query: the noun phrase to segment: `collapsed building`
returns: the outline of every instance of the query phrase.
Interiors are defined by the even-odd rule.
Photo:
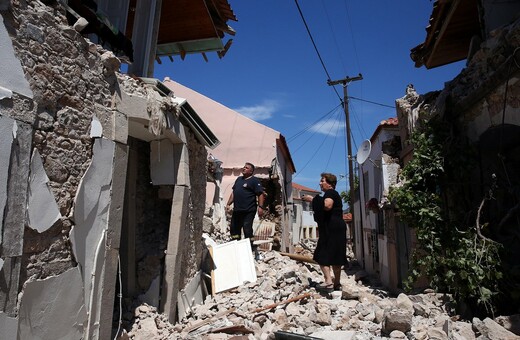
[[[520,172],[518,150],[520,143],[519,87],[520,7],[519,2],[469,1],[435,1],[423,43],[411,50],[411,57],[417,67],[434,68],[466,59],[465,67],[455,78],[446,82],[443,89],[419,95],[411,83],[407,88],[404,96],[396,100],[399,131],[394,133],[399,142],[397,152],[381,152],[382,142],[377,147],[377,154],[372,152],[371,157],[382,162],[376,168],[366,164],[359,176],[362,181],[375,173],[376,178],[372,184],[384,181],[383,191],[361,186],[357,208],[365,207],[356,221],[357,234],[356,242],[358,259],[366,264],[366,270],[379,276],[394,292],[404,287],[403,281],[408,275],[412,251],[418,247],[415,225],[408,225],[400,216],[399,208],[390,202],[387,188],[396,188],[403,184],[399,177],[400,170],[414,158],[414,147],[411,136],[429,122],[436,122],[447,137],[443,145],[436,150],[443,153],[443,169],[455,164],[467,166],[458,168],[459,178],[452,173],[443,187],[437,186],[445,203],[446,223],[461,218],[462,224],[474,229],[485,242],[497,242],[502,248],[502,267],[506,277],[500,281],[502,312],[518,313],[518,303],[511,303],[511,299],[517,300],[520,278],[518,274],[519,263],[518,248],[519,223],[518,219]],[[391,156],[391,164],[396,168],[390,173],[384,168],[386,156]],[[424,277],[416,283],[421,286],[429,285]],[[369,166],[373,172],[366,172]],[[376,199],[370,204],[371,197]]]
[[[292,176],[296,170],[285,137],[279,132],[269,127],[259,123],[185,86],[168,78],[163,81],[164,85],[176,95],[187,99],[193,109],[200,114],[204,121],[219,138],[220,143],[213,150],[209,150],[212,159],[210,163],[215,165],[206,192],[206,204],[209,208],[213,223],[217,225],[224,233],[227,229],[226,214],[224,210],[224,206],[230,196],[234,182],[241,173],[244,163],[249,162],[255,165],[255,176],[260,179],[264,189],[265,204],[267,215],[260,220],[256,219],[254,226],[256,239],[270,241],[265,249],[275,249],[288,252],[293,250],[293,235],[298,234],[298,230],[293,229],[293,213]]]
[[[205,203],[194,198],[205,196],[207,151],[218,144],[218,138],[201,121],[196,112],[189,110],[185,100],[160,93],[153,79],[132,77],[119,73],[122,61],[133,60],[131,73],[143,76],[153,75],[153,62],[157,56],[177,53],[184,57],[187,52],[219,51],[221,57],[229,47],[220,43],[225,33],[235,33],[225,22],[235,17],[225,0],[213,2],[209,13],[205,4],[191,4],[203,7],[219,28],[213,30],[214,37],[205,40],[206,45],[188,44],[179,52],[179,36],[164,36],[160,13],[172,9],[172,5],[154,1],[137,4],[125,0],[112,7],[108,1],[0,1],[0,49],[2,76],[0,80],[0,153],[3,160],[0,167],[0,321],[3,336],[12,339],[44,338],[48,339],[69,338],[107,339],[114,333],[113,315],[125,304],[138,297],[156,306],[173,320],[177,317],[177,293],[199,269],[202,253],[202,221]],[[135,34],[131,41],[126,26],[140,33],[155,32],[157,41]],[[102,21],[98,10],[104,8],[108,14]],[[129,11],[136,15],[128,24],[126,19]],[[143,18],[155,18],[154,22],[143,22]]]

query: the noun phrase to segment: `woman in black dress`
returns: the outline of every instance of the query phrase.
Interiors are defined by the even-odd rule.
[[[316,288],[325,292],[331,292],[340,288],[341,267],[347,263],[346,254],[346,225],[343,219],[342,198],[335,189],[337,179],[335,175],[328,173],[321,173],[320,188],[324,193],[323,197],[318,195],[314,197],[307,195],[303,196],[302,199],[312,203],[314,214],[314,218],[318,225],[318,240],[313,259],[319,264],[324,276],[324,282]]]

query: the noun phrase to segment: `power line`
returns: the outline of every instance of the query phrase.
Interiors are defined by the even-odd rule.
[[[298,132],[294,135],[286,139],[288,143],[292,142],[295,139],[301,135],[306,132],[316,124],[331,114],[339,108],[341,104],[338,104],[338,105],[322,116],[307,126],[302,130]]]
[[[302,173],[302,172],[312,160],[314,160],[315,157],[319,150],[320,150],[327,139],[328,136],[332,130],[332,128],[336,125],[334,125],[329,129],[329,133],[325,136],[320,144],[316,149],[309,159],[304,165],[293,177],[293,179],[297,177],[298,175]],[[338,116],[340,113],[339,112],[338,110]]]
[[[347,72],[347,69],[343,61],[344,58],[343,58],[338,42],[334,33],[334,30],[330,19],[329,14],[325,5],[325,1],[328,1],[326,0],[322,0],[322,5],[328,21],[330,30],[332,32],[332,36],[334,41],[337,52],[337,53],[340,57],[339,59],[345,73]]]
[[[298,0],[295,0],[295,3],[298,9],[301,18],[306,28],[308,34],[316,52],[323,68],[327,76],[327,80],[331,79],[330,75],[325,65],[317,47],[315,43],[309,28],[298,3]],[[341,97],[335,88],[333,89],[340,100],[341,102]]]
[[[316,127],[311,135],[302,143],[294,150],[294,153],[298,152],[301,148],[307,144],[314,135],[317,134],[321,127],[325,126],[326,123],[331,122],[334,116],[330,117],[326,120],[323,120],[319,126],[316,124],[312,125],[311,127],[317,126]],[[332,128],[335,124],[335,122],[332,122],[333,124],[330,128],[329,126],[329,131],[326,135],[325,138],[330,135],[330,131],[332,131]]]
[[[346,0],[344,2],[347,20],[346,20],[350,29],[349,32],[350,32],[353,45],[354,52],[356,63],[359,70],[360,66],[358,56],[357,49],[355,41],[352,27],[348,9],[347,2]]]
[[[340,132],[338,132],[342,129],[337,129],[337,132],[334,139],[333,138],[333,142],[329,156],[329,157],[326,164],[324,169],[328,169],[329,164],[332,157],[336,142],[338,136]],[[340,123],[340,120],[336,120],[334,127],[336,127],[336,125]],[[331,130],[332,132],[332,128],[331,126]]]
[[[370,103],[376,105],[377,105],[381,106],[395,109],[396,108],[395,105],[393,106],[388,105],[375,102],[358,98],[351,96],[350,96],[347,98]]]

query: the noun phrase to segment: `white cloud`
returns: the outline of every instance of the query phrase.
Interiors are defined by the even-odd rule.
[[[339,120],[326,120],[328,121],[320,122],[311,127],[310,130],[314,132],[330,136],[338,136],[336,135],[343,133],[344,135],[345,127],[344,122],[343,122]]]
[[[239,113],[253,120],[258,121],[267,120],[273,117],[274,112],[278,109],[279,103],[275,100],[264,100],[261,104],[253,106],[244,106],[237,108],[232,109]]]

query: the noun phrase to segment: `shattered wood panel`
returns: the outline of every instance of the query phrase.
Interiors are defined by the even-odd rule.
[[[264,250],[272,250],[272,243],[275,232],[276,224],[272,222],[265,220],[255,220],[253,225],[254,235],[254,240],[259,244],[258,248]]]

